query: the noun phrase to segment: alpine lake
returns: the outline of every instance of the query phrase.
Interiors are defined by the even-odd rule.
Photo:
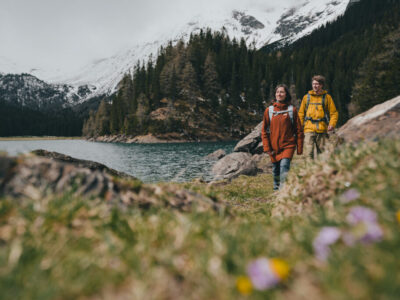
[[[9,156],[14,156],[39,149],[58,152],[75,158],[94,161],[101,163],[113,169],[124,172],[137,178],[146,183],[167,182],[184,182],[199,178],[208,181],[212,179],[210,171],[215,161],[209,160],[204,157],[219,149],[223,149],[227,154],[232,152],[237,142],[233,141],[229,142],[198,142],[176,143],[140,144],[104,143],[76,139],[56,140],[41,140],[12,140],[0,141],[0,152],[6,152]]]

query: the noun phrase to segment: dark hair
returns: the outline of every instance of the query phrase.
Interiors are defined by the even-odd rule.
[[[289,91],[289,87],[288,89],[287,85],[283,84],[278,84],[275,89],[275,94],[276,94],[277,89],[283,87],[286,93],[286,97],[284,102],[287,104],[290,104],[292,99],[291,95]],[[276,102],[275,96],[274,94],[274,98],[273,102]]]
[[[323,86],[325,86],[325,77],[321,75],[316,75],[312,77],[311,84],[314,80],[316,81],[322,85]]]

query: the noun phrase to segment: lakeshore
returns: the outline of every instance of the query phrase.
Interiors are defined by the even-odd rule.
[[[41,140],[82,140],[85,138],[81,137],[71,137],[53,136],[16,136],[12,137],[0,137],[0,141],[22,141]]]
[[[207,142],[232,142],[239,141],[219,136],[214,136],[206,137],[199,139],[184,138],[184,137],[176,133],[165,134],[156,136],[152,134],[133,136],[121,134],[119,135],[108,135],[93,137],[84,137],[82,138],[92,142],[117,143],[122,143],[131,144],[135,143],[140,144],[146,144],[169,143],[184,143]]]

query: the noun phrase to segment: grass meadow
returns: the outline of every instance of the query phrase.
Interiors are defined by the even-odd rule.
[[[39,201],[14,199],[5,197],[0,199],[0,298],[5,299],[320,299],[397,299],[400,294],[400,141],[383,141],[345,147],[312,163],[296,159],[285,187],[279,194],[272,191],[272,175],[264,174],[253,177],[242,176],[229,182],[219,182],[212,185],[195,181],[176,185],[205,195],[222,203],[224,208],[219,211],[193,212],[185,213],[166,208],[140,209],[134,206],[128,208],[111,206],[102,199],[80,199],[69,194],[48,197]],[[248,264],[258,258],[280,258],[288,267],[288,276],[272,287],[264,290],[258,290],[254,287],[241,288],[238,279],[247,277]],[[349,214],[354,207],[364,207],[376,213],[376,223],[381,231],[380,237],[373,240],[364,240],[365,228],[349,221]],[[342,237],[327,246],[328,256],[323,261],[317,257],[315,246],[316,236],[326,227],[338,229]],[[349,243],[348,236],[354,239]]]

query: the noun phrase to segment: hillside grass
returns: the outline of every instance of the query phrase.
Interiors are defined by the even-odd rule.
[[[0,199],[0,289],[2,299],[263,299],[268,298],[283,299],[396,299],[400,293],[400,226],[395,213],[400,210],[400,141],[385,141],[345,148],[331,156],[312,163],[297,162],[290,173],[287,186],[280,194],[272,193],[272,175],[264,174],[254,177],[243,176],[232,181],[210,185],[194,182],[177,185],[206,195],[225,204],[226,209],[218,212],[182,213],[164,208],[147,209],[112,207],[100,199],[79,199],[67,194],[58,198],[50,198],[39,201],[18,201],[8,198]],[[377,212],[379,223],[384,233],[383,241],[368,245],[357,244],[351,247],[339,242],[331,247],[331,254],[326,262],[319,261],[314,255],[312,243],[319,230],[325,226],[347,227],[345,219],[350,208],[355,205],[367,206]],[[258,257],[279,257],[288,263],[291,271],[288,279],[273,289],[266,291],[254,291],[249,297],[242,296],[235,287],[238,276],[246,275],[246,265]],[[350,188],[358,189],[360,198],[346,204],[341,203],[341,195]]]

